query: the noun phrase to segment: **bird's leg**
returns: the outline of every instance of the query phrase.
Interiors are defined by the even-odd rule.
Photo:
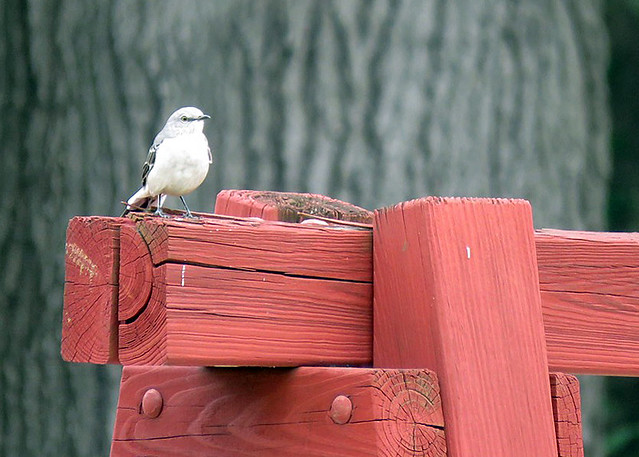
[[[185,200],[183,196],[179,196],[180,199],[185,208],[186,212],[186,217],[189,218],[195,218],[188,207]]]
[[[165,196],[161,194],[157,198],[157,208],[154,214],[161,217],[167,218],[170,216],[168,215],[162,211],[162,206],[164,202]]]

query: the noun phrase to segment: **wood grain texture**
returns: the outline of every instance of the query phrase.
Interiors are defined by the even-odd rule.
[[[148,247],[137,231],[136,225],[128,224],[120,229],[120,255],[118,301],[118,321],[127,321],[133,319],[141,310],[150,298],[153,281],[153,265]]]
[[[3,380],[0,409],[7,414],[0,454],[18,456],[30,455],[103,456],[110,402],[97,402],[93,392],[114,392],[110,375],[119,371],[56,362],[54,342],[59,336],[64,261],[61,254],[69,214],[120,214],[120,202],[137,188],[148,145],[168,115],[181,104],[197,104],[215,117],[206,127],[216,157],[208,178],[187,200],[192,209],[210,210],[215,193],[222,188],[242,186],[260,189],[291,189],[324,193],[372,208],[423,195],[512,195],[532,197],[538,226],[603,228],[606,220],[610,131],[607,76],[609,48],[601,1],[536,2],[445,0],[419,2],[283,1],[248,0],[131,2],[67,2],[60,0],[5,0],[0,17],[0,85],[4,110],[0,131],[4,175],[0,182],[0,230],[3,288],[0,351],[4,369],[15,374]],[[23,417],[39,417],[26,428]],[[38,398],[38,402],[15,401],[24,398]],[[623,26],[609,32],[625,33]]]
[[[290,366],[304,364],[365,364],[370,362],[371,347],[372,291],[370,284],[286,276],[278,273],[247,271],[169,263],[155,269],[151,300],[145,303],[142,311],[135,320],[120,323],[120,359],[123,364],[226,365]]]
[[[274,271],[284,274],[320,278],[332,278],[338,280],[372,282],[372,231],[338,226],[325,227],[238,218],[234,220],[204,217],[198,221],[189,221],[177,219],[161,219],[151,216],[143,216],[138,219],[138,230],[148,245],[154,265],[167,262],[174,263],[184,263],[240,269]]]
[[[134,216],[137,221],[135,229],[122,231],[123,247],[122,256],[119,330],[120,362],[126,364],[293,366],[304,364],[327,365],[333,364],[357,365],[370,363],[372,340],[372,232],[336,226],[312,226],[251,220],[204,217],[198,221],[168,220],[145,216]],[[137,280],[140,284],[139,289],[133,286]]]
[[[584,452],[582,432],[580,391],[578,379],[574,376],[561,373],[551,373],[550,378],[551,396],[553,412],[555,421],[555,428],[557,443],[559,457],[584,457]]]
[[[96,364],[117,363],[117,332],[112,331],[116,328],[117,318],[116,299],[118,291],[119,239],[119,225],[125,220],[120,218],[96,217],[74,217],[69,223],[67,231],[63,322],[62,329],[61,354],[66,361],[98,363]]]
[[[375,212],[374,244],[375,297],[374,310],[374,366],[398,368],[423,367],[435,370],[439,377],[447,429],[447,443],[449,456],[557,456],[553,421],[530,204],[521,200],[425,198],[405,203]]]
[[[147,301],[140,301],[126,305],[125,309],[139,309],[133,317],[119,322],[118,330],[119,340],[119,359],[121,364],[142,364],[155,365],[165,363],[167,359],[167,331],[166,288],[166,275],[167,265],[162,265],[152,270],[152,278],[151,291]]]
[[[446,457],[444,425],[436,375],[428,370],[398,370],[304,367],[295,369],[203,368],[169,367],[124,367],[111,453],[112,457],[148,455],[197,456],[315,456],[320,457],[343,456],[417,456]],[[162,409],[156,418],[149,417],[142,408],[142,400],[150,387],[159,392],[162,398]],[[338,413],[345,423],[331,419],[333,402],[341,395],[343,409],[352,403],[352,412],[342,411]]]
[[[545,329],[550,369],[575,373],[584,373],[639,376],[639,233],[607,233],[549,230],[540,230],[535,235]]]
[[[367,223],[372,223],[373,212],[348,203],[321,195],[305,193],[257,191],[249,190],[222,190],[217,196],[216,200],[215,213],[246,217],[259,217],[266,220],[273,220],[289,222],[300,222],[311,215],[340,220]]]
[[[199,223],[188,223],[183,220],[159,221],[154,217],[139,217],[139,225],[127,219],[96,217],[72,219],[68,228],[62,354],[65,359],[80,362],[117,363],[118,326],[114,316],[125,325],[131,324],[150,299],[153,279],[153,251],[156,265],[166,262],[224,267],[245,271],[256,270],[292,276],[363,280],[367,284],[371,277],[371,235],[363,230],[309,227],[291,224],[268,223],[269,227],[257,220],[224,220],[206,216]],[[540,230],[535,235],[543,314],[550,369],[579,373],[639,375],[639,296],[636,285],[639,281],[639,235],[632,233],[610,233]],[[335,254],[338,261],[322,264],[322,256],[338,244],[345,246]],[[217,250],[215,255],[204,250],[211,247]],[[314,255],[316,245],[324,254]],[[255,205],[254,198],[241,204]],[[119,280],[112,277],[119,267]],[[278,242],[285,247],[278,252]],[[251,243],[259,248],[252,252]],[[164,283],[157,277],[159,288]]]

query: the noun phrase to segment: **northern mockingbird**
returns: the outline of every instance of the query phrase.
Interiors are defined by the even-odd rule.
[[[155,214],[164,217],[168,217],[162,210],[162,206],[167,195],[178,196],[181,200],[185,208],[187,217],[193,217],[183,196],[192,192],[203,182],[207,174],[212,158],[207,139],[203,132],[204,120],[211,119],[209,115],[203,113],[200,109],[193,107],[183,107],[171,114],[161,131],[157,134],[150,149],[142,171],[142,187],[132,196],[128,199],[126,208],[122,214],[122,217],[135,208],[149,209],[153,206],[157,207]]]

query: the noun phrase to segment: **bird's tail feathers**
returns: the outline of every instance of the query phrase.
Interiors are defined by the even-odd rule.
[[[121,215],[123,217],[133,210],[147,210],[152,207],[162,203],[164,201],[158,201],[160,196],[149,196],[146,191],[147,190],[143,187],[127,200],[127,205],[125,209]]]

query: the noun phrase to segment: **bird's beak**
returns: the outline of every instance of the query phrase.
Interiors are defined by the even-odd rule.
[[[201,120],[209,119],[212,117],[207,114],[203,114],[196,119]]]

